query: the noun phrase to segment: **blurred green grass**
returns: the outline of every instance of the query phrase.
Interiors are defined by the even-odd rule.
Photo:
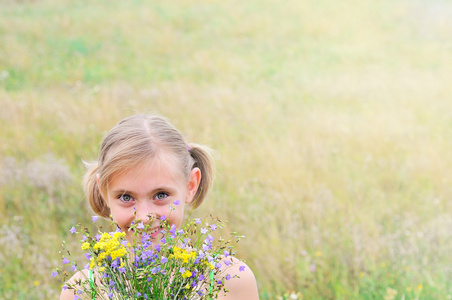
[[[287,1],[282,4],[274,0],[250,1],[183,0],[177,1],[44,1],[5,1],[0,12],[0,148],[0,297],[7,299],[48,299],[57,297],[61,283],[49,276],[52,268],[59,265],[58,250],[63,238],[76,250],[76,242],[68,238],[68,229],[77,222],[89,223],[91,213],[81,194],[82,160],[94,160],[103,134],[123,117],[136,112],[158,112],[168,117],[190,140],[211,145],[217,152],[218,177],[210,197],[197,213],[203,215],[213,212],[230,221],[229,228],[247,236],[237,247],[238,257],[245,258],[256,274],[262,299],[273,299],[289,291],[299,292],[307,299],[452,299],[450,254],[452,243],[450,152],[452,141],[451,61],[452,4],[445,1]]]

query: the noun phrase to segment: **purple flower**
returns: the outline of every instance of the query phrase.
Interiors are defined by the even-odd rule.
[[[175,239],[176,237],[176,226],[173,224],[171,227],[171,228],[169,232],[171,233],[171,238]]]
[[[175,204],[173,205],[177,205],[176,206],[180,204],[180,202],[181,201],[177,200],[173,202]]]
[[[200,281],[203,281],[205,278],[202,274],[198,277],[199,282]]]
[[[137,296],[141,296],[143,295],[139,292],[137,292]]]
[[[145,231],[142,235],[141,241],[143,242],[141,243],[144,243],[150,239],[152,237],[146,232]],[[144,228],[139,228],[142,229]]]
[[[310,265],[310,271],[313,273],[317,272],[316,271],[316,265],[317,264],[313,263]]]
[[[195,221],[196,224],[201,224],[202,223],[200,218],[196,218]]]
[[[62,259],[62,263],[64,264],[68,264],[71,262],[66,258],[65,257]]]
[[[65,285],[63,285],[62,288],[62,290],[67,290],[67,286]]]
[[[74,226],[70,229],[70,233],[72,234],[76,233],[76,228]]]
[[[84,256],[85,254],[85,258],[89,260],[91,258],[91,254],[89,253],[85,253]]]
[[[98,243],[99,239],[100,241],[101,236],[98,234],[97,233],[95,237]]]
[[[213,225],[210,225],[211,230],[214,231],[218,228],[217,227],[215,224],[211,224]]]
[[[75,293],[74,298],[74,300],[80,300],[81,298],[77,295]]]
[[[220,262],[219,262],[214,266],[217,268],[221,268],[221,266],[222,266]]]
[[[51,274],[51,276],[55,277],[59,274],[55,271],[53,271]]]
[[[118,258],[114,260],[111,265],[113,268],[118,268],[119,266],[119,258]]]
[[[82,241],[86,241],[87,239],[87,238],[84,234],[82,237]]]
[[[208,235],[205,240],[205,243],[209,244],[215,239],[210,235]]]
[[[97,221],[99,218],[98,216],[92,216],[92,221],[93,223]]]
[[[166,220],[166,216],[164,215],[163,214],[160,218],[161,222],[162,221]]]
[[[231,261],[227,260],[225,260],[224,263],[227,267],[228,266],[231,264]]]
[[[224,256],[227,257],[230,255],[230,252],[226,250],[224,252]]]
[[[137,226],[136,228],[139,229],[144,229],[145,227],[143,223],[141,221]]]
[[[90,263],[89,263],[85,265],[84,268],[86,270],[88,270],[90,266]]]
[[[208,231],[209,230],[205,228],[201,228],[201,234],[206,234]]]
[[[179,270],[180,273],[184,273],[185,272],[185,268],[183,267],[182,266]]]
[[[116,283],[112,280],[110,280],[109,285],[110,286],[114,286],[115,284]]]
[[[120,273],[125,273],[125,268],[123,267],[118,269]]]
[[[239,267],[239,270],[240,272],[245,271],[245,265],[244,267],[243,265]]]
[[[220,280],[218,280],[217,283],[218,285],[222,285],[222,281]]]
[[[73,269],[71,270],[75,272],[76,270],[76,266],[74,265],[73,264],[71,268]]]
[[[225,280],[230,280],[231,279],[231,275],[229,274],[227,274],[225,278],[227,279]]]
[[[161,263],[164,264],[169,260],[164,256],[162,256],[161,259]]]

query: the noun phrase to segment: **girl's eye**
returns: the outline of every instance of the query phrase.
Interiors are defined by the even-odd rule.
[[[119,199],[124,202],[129,202],[133,199],[132,198],[131,196],[127,194],[124,194],[120,196]]]
[[[164,192],[160,192],[156,194],[155,198],[158,200],[162,200],[166,198],[167,196],[168,198],[168,194]]]

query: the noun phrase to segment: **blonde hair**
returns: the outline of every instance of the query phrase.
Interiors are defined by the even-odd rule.
[[[215,170],[211,150],[207,147],[193,143],[187,144],[180,132],[167,120],[163,117],[155,115],[146,115],[142,114],[128,117],[121,121],[107,133],[102,142],[98,161],[93,163],[87,163],[87,171],[84,177],[83,184],[86,197],[95,213],[107,219],[110,215],[110,210],[105,199],[101,196],[101,191],[106,191],[114,177],[129,169],[140,165],[152,158],[170,152],[175,156],[183,176],[188,180],[192,169],[196,167],[201,170],[201,180],[192,205],[196,208],[202,203],[213,182]],[[97,176],[99,176],[99,186],[97,182]]]

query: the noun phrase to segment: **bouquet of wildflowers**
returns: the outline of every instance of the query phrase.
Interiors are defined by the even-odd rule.
[[[163,238],[156,242],[149,233],[149,226],[137,219],[130,227],[134,237],[132,244],[125,239],[125,233],[118,228],[115,232],[102,232],[100,225],[96,235],[91,235],[88,229],[79,225],[72,227],[71,232],[81,234],[81,247],[88,262],[84,268],[89,270],[89,276],[82,280],[66,283],[62,288],[73,290],[75,299],[215,299],[222,290],[226,293],[224,286],[226,281],[239,276],[227,274],[227,268],[233,263],[231,255],[232,251],[231,241],[213,238],[211,232],[223,227],[221,221],[212,217],[208,219],[189,219],[181,229],[169,224],[163,215],[160,219]],[[66,269],[70,266],[73,271],[81,270],[76,263],[71,263],[67,257],[70,253],[65,247],[63,242],[62,261],[65,267],[56,269],[52,274],[53,276],[62,275],[65,282],[67,278]],[[234,236],[237,241],[241,236]],[[244,270],[245,266],[241,266],[240,271]],[[98,220],[95,215],[93,221]]]

